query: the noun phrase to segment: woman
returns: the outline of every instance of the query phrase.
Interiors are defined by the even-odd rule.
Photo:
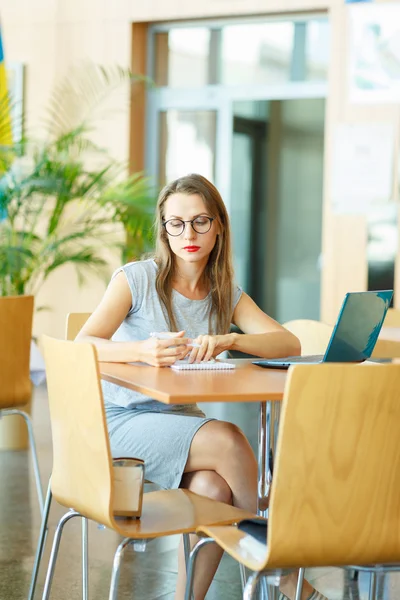
[[[232,265],[229,221],[226,209],[218,190],[204,177],[194,174],[176,180],[164,188],[159,196],[156,219],[157,241],[154,259],[127,264],[115,273],[101,302],[79,334],[77,340],[95,343],[101,361],[124,362],[141,361],[157,367],[170,366],[177,360],[187,357],[190,362],[208,360],[226,350],[238,350],[261,357],[275,357],[299,354],[301,348],[297,338],[268,316],[234,282]],[[104,382],[103,387],[112,454],[144,458],[147,478],[165,488],[183,487],[200,494],[255,512],[257,491],[257,462],[245,435],[233,424],[206,418],[197,405],[182,405],[168,406],[135,392]],[[196,599],[204,599],[223,552],[213,544],[201,552],[196,567],[195,590]],[[281,591],[293,600],[296,579],[290,575],[281,585]],[[176,598],[183,598],[185,582],[184,568],[179,568]],[[150,336],[151,332],[176,332],[176,336],[169,339],[158,339]],[[309,598],[314,589],[307,582],[304,587],[304,599]],[[231,323],[237,325],[243,334],[229,332]],[[188,346],[193,340],[199,347]]]

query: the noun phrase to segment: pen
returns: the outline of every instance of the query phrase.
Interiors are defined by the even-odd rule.
[[[154,338],[161,339],[171,339],[175,337],[173,333],[163,332],[151,332],[149,336]],[[202,346],[201,345],[194,342],[192,342],[187,344],[187,346],[195,348],[199,348]]]

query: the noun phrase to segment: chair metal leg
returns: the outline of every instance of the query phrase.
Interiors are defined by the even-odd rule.
[[[359,583],[359,571],[355,569],[345,569],[344,574],[344,585],[343,596],[347,598],[347,596],[352,600],[360,600]]]
[[[299,570],[296,591],[295,600],[301,600],[301,598],[303,587],[304,578],[305,574],[305,570],[304,568],[300,568]]]
[[[89,594],[89,581],[88,558],[88,519],[82,516],[82,600],[88,600]]]
[[[243,600],[252,600],[256,591],[258,582],[262,575],[260,572],[254,572],[250,577],[247,582],[244,592],[243,596]]]
[[[72,518],[78,516],[82,516],[78,512],[71,510],[62,517],[59,522],[56,529],[51,552],[45,583],[42,600],[49,600],[50,596],[51,587],[55,569],[63,528],[66,522]]]
[[[202,538],[195,546],[192,550],[190,554],[189,566],[187,572],[187,579],[184,600],[191,600],[193,596],[193,592],[194,574],[195,565],[200,549],[206,545],[216,542],[213,538]]]
[[[28,600],[33,600],[37,581],[37,578],[39,570],[48,530],[47,527],[48,520],[52,499],[51,484],[51,480],[49,480],[42,519],[38,542],[35,557],[31,579],[31,582],[28,596]]]
[[[190,545],[190,535],[188,534],[183,534],[183,541],[184,555],[185,561],[186,575],[187,577],[189,567],[190,555],[191,550]],[[192,593],[191,600],[194,600],[194,597]]]
[[[269,587],[267,581],[267,580],[264,576],[259,583],[258,590],[259,588],[259,594],[260,600],[271,600],[270,598]]]
[[[278,600],[279,592],[279,588],[276,586],[272,585],[268,585],[267,587],[268,591],[268,600]]]
[[[40,477],[40,473],[38,461],[36,445],[33,431],[32,422],[30,416],[25,412],[21,410],[17,409],[6,409],[1,411],[3,415],[19,415],[23,417],[25,421],[27,427],[30,445],[35,480],[37,492],[40,508],[41,515],[43,516],[44,508],[44,504],[43,491]]]
[[[186,572],[187,574],[189,564],[190,556],[190,538],[189,534],[183,534],[183,545],[185,562]]]
[[[245,566],[241,563],[239,563],[240,576],[242,589],[242,592],[244,592],[247,580],[246,570]]]
[[[109,600],[117,600],[120,569],[121,561],[125,550],[128,545],[134,541],[130,538],[125,538],[119,545],[115,553],[114,558],[112,572],[111,582],[110,587]]]
[[[368,595],[369,600],[376,600],[376,584],[377,576],[375,572],[371,572],[370,577],[369,596]]]
[[[385,572],[381,572],[377,574],[376,592],[376,596],[379,600],[379,598],[384,598],[384,594],[385,582],[386,573]]]

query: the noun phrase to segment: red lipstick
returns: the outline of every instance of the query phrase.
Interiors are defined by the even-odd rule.
[[[189,252],[196,252],[201,248],[198,246],[188,246],[184,247],[184,251],[185,250]]]

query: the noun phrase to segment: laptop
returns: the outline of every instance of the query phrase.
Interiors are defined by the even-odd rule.
[[[375,291],[347,293],[345,297],[336,323],[324,355],[300,356],[257,360],[252,363],[267,368],[277,368],[286,369],[295,364],[316,364],[326,362],[363,362],[371,356],[392,298],[393,290],[385,290],[383,291]]]

